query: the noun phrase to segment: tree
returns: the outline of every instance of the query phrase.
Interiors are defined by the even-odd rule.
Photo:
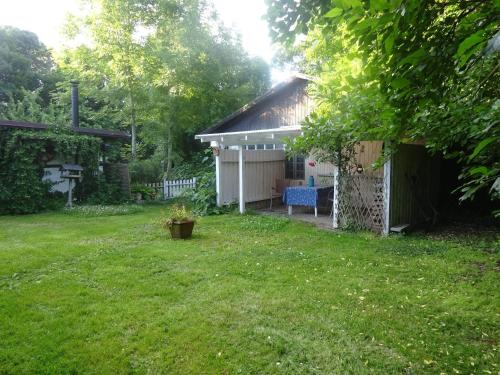
[[[498,124],[499,112],[499,57],[496,45],[500,4],[496,1],[473,0],[459,1],[409,0],[335,0],[331,2],[313,1],[308,6],[290,7],[287,0],[271,1],[268,17],[277,40],[292,49],[300,32],[307,32],[310,40],[303,45],[306,54],[316,55],[317,59],[309,58],[306,62],[307,68],[319,74],[318,96],[333,109],[338,108],[338,98],[346,95],[348,105],[341,111],[349,111],[352,125],[349,140],[360,140],[368,134],[376,134],[379,139],[400,142],[405,139],[425,139],[428,148],[445,156],[456,158],[463,167],[462,199],[470,199],[481,188],[488,188],[493,196],[498,192],[500,172],[500,132]],[[333,77],[332,71],[339,67],[332,60],[341,56],[350,57],[351,47],[357,50],[355,57],[362,65],[362,74]],[[332,136],[344,132],[344,126],[332,125]],[[317,126],[328,120],[319,113]],[[335,82],[339,80],[348,79],[345,86]],[[318,39],[314,42],[310,35],[315,35]],[[490,49],[484,50],[490,40]]]
[[[73,32],[67,36],[76,36],[83,32],[91,38],[92,51],[100,62],[106,62],[99,66],[107,70],[108,84],[121,89],[125,99],[123,108],[127,114],[131,132],[132,158],[136,158],[137,150],[137,116],[144,87],[142,79],[142,65],[144,61],[143,48],[140,37],[140,33],[142,29],[144,12],[148,5],[148,1],[130,0],[85,0],[84,5],[91,10],[79,19],[75,17],[71,18],[72,26],[67,28]]]
[[[249,58],[242,50],[239,39],[235,38],[230,31],[219,25],[216,15],[212,14],[207,22],[203,16],[209,14],[207,8],[201,3],[193,1],[190,6],[186,4],[182,9],[182,16],[171,19],[163,15],[169,14],[160,7],[153,22],[147,25],[150,30],[154,30],[148,38],[145,47],[151,51],[151,58],[147,74],[156,89],[148,101],[154,108],[149,113],[155,113],[157,121],[155,126],[144,130],[155,138],[162,140],[159,150],[164,153],[166,174],[169,175],[175,155],[182,158],[189,157],[193,149],[198,150],[199,146],[193,142],[196,133],[263,92],[269,85],[269,71],[267,65],[261,60]],[[218,28],[213,28],[214,23]]]
[[[26,90],[29,91],[39,90],[40,96],[41,104],[48,104],[49,100],[49,92],[55,88],[55,84],[58,79],[55,65],[53,61],[49,50],[42,44],[34,33],[22,30],[12,27],[0,27],[0,113],[4,112],[6,103],[10,100],[22,100]]]
[[[91,10],[80,18],[73,18],[68,28],[70,37],[87,34],[91,42],[76,48],[67,49],[57,60],[67,79],[79,77],[84,91],[94,99],[98,107],[108,99],[108,105],[102,106],[102,113],[117,122],[121,113],[126,113],[129,123],[142,126],[137,130],[132,152],[136,157],[163,161],[167,174],[175,162],[191,157],[201,147],[194,139],[194,134],[225,116],[264,91],[269,85],[269,68],[262,60],[250,58],[244,51],[238,38],[230,31],[221,26],[216,16],[204,1],[119,0],[85,0]]]

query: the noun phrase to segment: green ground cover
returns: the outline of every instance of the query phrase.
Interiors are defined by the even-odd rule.
[[[421,237],[382,238],[369,234],[329,232],[285,219],[251,215],[227,215],[203,218],[198,221],[193,240],[173,241],[154,223],[162,208],[152,207],[112,216],[104,215],[55,213],[13,217],[0,217],[0,373],[75,374],[163,373],[174,374],[440,374],[498,374],[500,370],[498,343],[500,327],[499,243],[478,237],[471,241],[426,239]]]

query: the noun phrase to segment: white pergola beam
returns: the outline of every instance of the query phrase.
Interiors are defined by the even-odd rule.
[[[264,144],[270,141],[274,142],[283,142],[285,138],[295,137],[301,134],[300,127],[293,127],[289,128],[281,128],[260,130],[236,132],[232,132],[215,134],[208,134],[196,135],[195,138],[200,140],[203,142],[214,142],[223,143],[228,146],[233,146],[257,144]]]

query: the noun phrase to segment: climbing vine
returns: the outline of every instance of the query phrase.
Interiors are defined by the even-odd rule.
[[[78,183],[75,192],[75,196],[79,201],[94,200],[96,195],[101,199],[110,198],[110,194],[101,193],[117,192],[118,188],[112,187],[98,171],[100,150],[102,141],[97,138],[75,134],[68,129],[60,128],[53,128],[47,131],[39,131],[8,129],[0,129],[0,214],[26,214],[61,207],[66,199],[62,193],[51,192],[52,183],[48,181],[43,181],[44,169],[48,160],[56,158],[62,161],[79,163],[84,169],[84,175],[82,181]]]

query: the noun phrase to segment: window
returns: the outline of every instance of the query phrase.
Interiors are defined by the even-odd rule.
[[[286,160],[285,167],[285,178],[289,179],[302,180],[305,178],[305,158],[300,156],[296,156]]]

